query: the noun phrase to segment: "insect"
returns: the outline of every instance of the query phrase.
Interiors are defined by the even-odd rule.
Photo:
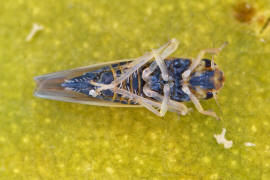
[[[121,107],[144,107],[159,116],[164,116],[167,111],[176,112],[182,115],[187,114],[189,110],[183,102],[191,101],[200,113],[218,118],[215,112],[204,110],[199,100],[203,99],[216,98],[216,94],[224,86],[224,74],[216,65],[213,60],[203,59],[205,53],[215,54],[219,53],[227,43],[225,43],[219,48],[201,50],[197,57],[193,59],[185,58],[172,58],[168,57],[177,49],[179,43],[176,39],[172,39],[161,47],[145,54],[141,57],[88,66],[78,68],[35,77],[37,85],[35,95],[42,98],[93,105]]]

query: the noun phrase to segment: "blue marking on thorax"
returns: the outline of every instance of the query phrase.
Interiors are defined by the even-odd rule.
[[[215,71],[204,71],[206,72],[202,72],[199,76],[191,75],[190,81],[189,82],[191,86],[196,87],[194,86],[199,86],[204,89],[214,89],[215,87],[213,81],[211,80],[214,76]]]
[[[188,95],[182,91],[182,86],[181,82],[182,78],[182,73],[186,70],[187,70],[191,63],[192,62],[188,59],[178,58],[171,60],[166,60],[165,63],[167,67],[169,75],[169,76],[173,77],[173,85],[170,89],[170,98],[173,100],[181,102],[184,101],[189,101],[190,99]],[[163,94],[163,87],[166,82],[164,82],[162,78],[160,69],[158,67],[151,75],[149,85],[150,85],[150,89],[157,92],[161,94]]]

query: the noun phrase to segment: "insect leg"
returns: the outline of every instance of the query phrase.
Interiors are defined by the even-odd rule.
[[[165,96],[163,96],[156,92],[151,90],[146,84],[143,89],[143,90],[146,95],[155,99],[162,102],[160,107],[160,111],[159,112],[160,116],[164,116],[166,112],[166,111],[170,110],[168,111],[176,112],[182,115],[184,115],[188,113],[189,109],[182,103],[177,102],[170,99],[170,88],[168,84],[166,84],[163,89],[164,95]]]
[[[164,81],[168,81],[169,80],[169,76],[166,64],[165,63],[163,58],[162,60],[162,56],[154,50],[153,51],[153,55],[155,59],[155,61],[158,66],[159,67],[161,72],[162,78]]]
[[[114,88],[116,89],[113,89],[115,93],[121,94],[125,97],[132,99],[138,103],[142,105],[155,114],[159,116],[161,116],[160,112],[156,109],[156,108],[160,109],[161,107],[161,103],[153,101],[137,95],[130,92],[126,90],[118,88]]]
[[[161,55],[160,59],[164,59],[167,57],[176,50],[178,45],[178,41],[175,39],[173,39],[158,49],[154,50],[150,53],[146,53],[145,55],[134,60],[129,66],[130,67],[125,73],[121,74],[121,76],[117,78],[110,84],[102,84],[91,81],[90,83],[96,86],[101,86],[97,89],[100,93],[101,90],[109,89],[112,89],[125,80],[136,71],[145,64],[153,58],[157,54],[161,54],[160,57]]]
[[[150,74],[154,72],[154,71],[157,67],[157,65],[155,61],[154,62],[153,61],[149,67],[144,69],[142,73],[142,79],[147,82],[149,80]]]
[[[115,87],[126,79],[133,73],[137,70],[142,66],[153,58],[153,54],[151,53],[146,53],[146,54],[134,60],[132,63],[135,66],[130,67],[125,73],[121,74],[121,76],[116,78],[116,79],[109,84],[105,84],[99,83],[92,81],[90,81],[91,84],[99,87],[95,90],[98,92],[103,91],[101,90],[111,89]]]
[[[158,116],[163,117],[161,116],[165,116],[161,114],[160,111],[159,111],[152,106],[152,105],[140,100],[138,100],[138,104],[139,103],[152,112]]]
[[[182,76],[184,78],[182,79],[187,79],[191,73],[200,63],[200,62],[206,53],[212,54],[214,55],[219,53],[228,43],[229,42],[225,42],[220,48],[207,49],[203,50],[200,51],[196,59],[193,60],[191,66],[184,72]]]
[[[186,115],[189,111],[190,110],[192,110],[190,109],[192,108],[188,109],[185,104],[171,100],[170,99],[169,104],[168,111],[175,112],[182,115]]]
[[[145,85],[143,88],[143,90],[144,94],[157,100],[162,102],[161,105],[160,110],[159,112],[160,116],[164,116],[168,109],[168,106],[170,98],[170,88],[168,84],[165,84],[163,88],[164,96],[163,96],[156,92],[151,90],[148,85]]]
[[[177,48],[179,43],[177,40],[173,39],[172,40],[172,46],[166,48],[161,54],[160,51],[154,50],[152,52],[155,59],[155,61],[151,63],[151,65],[143,71],[142,76],[142,78],[146,81],[148,80],[149,76],[157,67],[157,65],[160,69],[162,74],[162,77],[164,81],[168,81],[169,80],[169,76],[166,64],[165,65],[164,59],[174,52]]]
[[[172,103],[175,105],[170,105],[168,106],[168,110],[172,112],[175,112],[181,115],[186,115],[189,110],[184,104],[176,102],[176,104]],[[155,110],[155,105],[152,105],[152,103],[145,102],[144,100],[138,100],[138,104],[139,103],[146,108],[158,116],[162,117],[163,116],[165,115],[161,115],[160,110],[159,112],[156,108]]]
[[[166,58],[167,57],[176,50],[178,45],[178,41],[175,39],[171,39],[171,40],[159,48],[154,50],[155,51],[158,53],[162,52],[163,50],[164,54],[166,51],[166,54],[163,55],[166,56],[162,58]],[[138,59],[142,57],[139,57],[129,64],[128,65],[128,66],[126,67],[131,68],[137,65],[138,63],[135,61],[140,60]],[[147,54],[146,52],[146,56],[148,54],[152,55],[152,57],[154,57],[152,52],[148,52]],[[148,61],[144,63],[144,64],[148,62]]]
[[[192,93],[186,85],[184,85],[183,88],[182,88],[185,93],[188,94],[188,95],[198,111],[203,114],[206,115],[214,117],[219,120],[219,117],[217,116],[215,112],[209,111],[204,110],[199,101],[193,93],[192,95]]]
[[[113,91],[124,96],[133,100],[140,104],[155,114],[159,116],[161,116],[159,111],[156,109],[161,109],[162,104],[160,102],[154,101],[150,99],[147,99],[143,97],[137,95],[126,90],[118,88],[114,88]],[[169,101],[168,106],[168,110],[170,111],[180,113],[178,114],[185,115],[189,111],[187,107],[182,103],[177,102],[170,100]],[[158,97],[162,99],[164,97],[161,95]]]

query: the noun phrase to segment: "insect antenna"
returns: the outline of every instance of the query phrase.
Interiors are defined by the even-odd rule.
[[[225,48],[229,43],[228,41],[225,41],[219,49],[221,50]]]
[[[221,107],[218,101],[217,94],[217,92],[213,92],[213,97],[218,107],[218,110],[221,115],[220,117],[220,121],[221,119],[222,121],[223,113],[221,109]]]
[[[215,69],[214,56],[215,55],[212,55],[211,62],[211,68],[214,69]]]

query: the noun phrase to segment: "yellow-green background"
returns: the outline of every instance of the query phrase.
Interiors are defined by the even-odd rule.
[[[2,0],[0,8],[0,179],[175,179],[230,179],[234,180],[251,179],[270,180],[270,68],[270,57],[269,28],[262,34],[258,33],[261,25],[254,20],[248,23],[243,23],[235,20],[233,7],[237,1],[203,0],[174,0],[170,1],[138,0],[134,1],[118,0],[46,0],[42,1],[28,0]],[[35,85],[33,77],[38,75],[91,64],[132,57],[137,57],[150,50],[163,44],[173,37],[182,42],[174,56],[196,56],[200,49],[220,46],[225,40],[230,43],[215,60],[226,76],[225,85],[219,95],[220,111],[213,100],[201,102],[206,109],[213,109],[223,118],[220,122],[200,114],[195,110],[188,115],[179,117],[176,113],[168,113],[163,119],[144,109],[97,107],[40,99],[33,96]],[[227,130],[226,137],[234,142],[232,149],[225,149],[214,140],[213,135],[220,133],[224,126]],[[265,15],[270,7],[269,0],[262,0],[249,3],[257,9],[254,19]],[[31,42],[24,41],[35,22],[44,26],[44,30],[36,35]],[[244,147],[245,142],[255,142],[255,147]],[[189,102],[187,106],[194,107]]]

